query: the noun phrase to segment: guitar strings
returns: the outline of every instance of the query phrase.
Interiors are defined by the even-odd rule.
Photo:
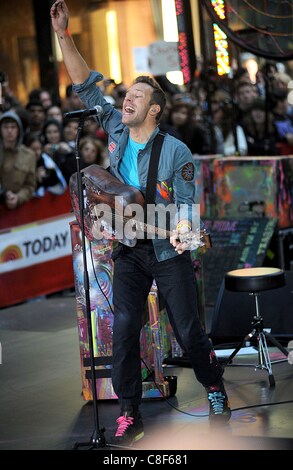
[[[115,213],[114,216],[114,220],[116,218],[121,221],[125,224],[128,222],[134,222],[134,224],[139,226],[144,232],[150,232],[153,234],[160,235],[158,234],[164,235],[169,238],[170,238],[171,234],[171,232],[162,228],[150,225],[128,217],[119,215],[120,214]],[[107,214],[111,215],[113,219],[113,212]],[[103,215],[100,217],[95,216],[97,220],[97,218],[101,218],[102,220]],[[105,215],[105,211],[100,211],[104,213]]]
[[[114,215],[114,222],[116,218],[124,223],[124,227],[127,222],[135,223],[132,228],[134,228],[133,232],[136,231],[136,226],[145,233],[149,233],[161,236],[164,238],[171,238],[172,232],[159,227],[144,223],[131,218],[119,215],[118,213],[108,212],[107,215],[111,215],[112,219],[111,228],[116,225],[113,222],[113,217]],[[198,247],[206,246],[210,248],[211,244],[208,233],[206,234],[205,230],[200,230],[199,234],[196,235],[194,232],[189,232],[185,234],[181,234],[178,238],[179,242],[184,242],[186,243],[194,241],[195,238],[199,236],[199,241],[197,241]],[[100,217],[94,216],[95,220],[101,219],[101,227],[103,227],[102,222],[105,211],[100,211],[104,213]],[[113,235],[115,235],[115,228],[113,231]]]

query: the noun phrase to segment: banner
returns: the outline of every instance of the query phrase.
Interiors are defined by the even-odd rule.
[[[24,268],[48,261],[51,261],[71,254],[71,243],[69,223],[75,219],[72,214],[55,218],[17,227],[0,232],[0,274],[9,272]]]
[[[70,225],[75,219],[73,214],[66,213],[53,218],[49,218],[16,227],[0,230],[0,308],[5,307],[73,287],[74,283],[72,260],[72,249],[70,233]]]

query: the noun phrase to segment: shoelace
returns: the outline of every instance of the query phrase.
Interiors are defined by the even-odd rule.
[[[224,408],[225,396],[222,392],[214,392],[208,394],[208,398],[211,403],[213,410],[215,414],[222,414]]]
[[[116,437],[120,437],[124,435],[125,432],[130,425],[133,425],[134,419],[133,417],[120,416],[116,421],[118,425],[118,427],[115,435]]]

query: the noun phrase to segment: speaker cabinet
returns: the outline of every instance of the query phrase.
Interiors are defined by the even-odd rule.
[[[235,341],[239,341],[250,332],[252,328],[251,323],[255,314],[255,301],[253,296],[248,293],[237,292],[233,292],[226,290],[223,278],[211,322],[211,330],[209,335],[214,345],[221,343],[230,343]],[[286,285],[281,288],[259,292],[259,310],[264,322],[264,328],[267,330],[280,341],[286,342],[293,338],[293,271],[285,271]]]

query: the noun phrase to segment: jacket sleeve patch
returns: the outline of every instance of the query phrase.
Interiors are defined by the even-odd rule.
[[[188,181],[192,181],[194,177],[194,167],[193,163],[189,162],[182,167],[181,173],[184,180]]]

